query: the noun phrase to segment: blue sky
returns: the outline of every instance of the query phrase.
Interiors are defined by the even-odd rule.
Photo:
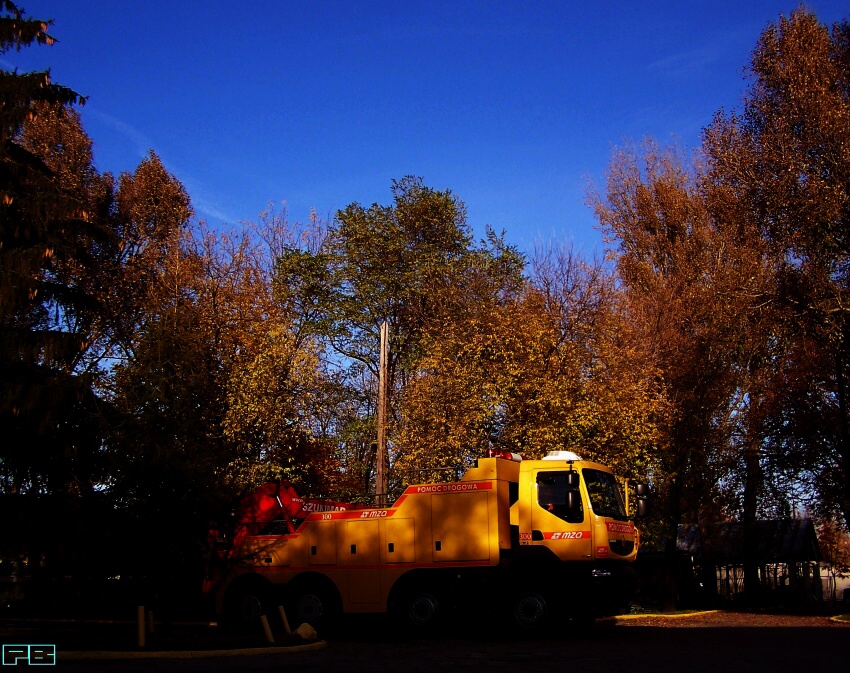
[[[409,174],[422,176],[429,187],[450,189],[468,204],[469,222],[479,237],[488,223],[525,251],[549,242],[571,243],[587,254],[602,251],[601,238],[585,199],[589,180],[601,182],[613,147],[647,136],[693,148],[716,109],[737,107],[745,86],[744,67],[762,29],[798,4],[765,0],[571,2],[567,1],[282,0],[228,1],[20,0],[30,16],[55,21],[51,31],[59,43],[2,55],[3,66],[27,70],[51,68],[53,80],[90,97],[82,113],[100,171],[131,171],[152,148],[188,190],[198,217],[217,225],[253,221],[272,202],[279,211],[285,201],[291,220],[306,220],[312,208],[325,218],[350,202],[389,203],[391,180]],[[825,24],[848,17],[847,3],[825,0],[806,3]]]

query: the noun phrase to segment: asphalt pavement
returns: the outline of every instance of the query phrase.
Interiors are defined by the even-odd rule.
[[[236,633],[203,623],[155,625],[154,634],[147,634],[145,648],[138,648],[135,623],[103,624],[0,622],[0,639],[44,643],[53,638],[57,647],[57,665],[66,670],[131,673],[142,671],[172,672],[265,671],[330,671],[344,673],[460,671],[564,670],[577,667],[581,670],[627,670],[635,672],[678,673],[768,671],[775,673],[846,670],[850,640],[850,625],[832,622],[826,617],[781,618],[762,615],[712,615],[634,620],[605,620],[590,630],[570,630],[538,636],[514,632],[488,633],[472,625],[454,625],[450,631],[427,637],[412,637],[394,632],[384,620],[354,620],[331,637],[309,643],[286,640],[280,631],[274,634],[277,645],[270,647],[261,633]]]

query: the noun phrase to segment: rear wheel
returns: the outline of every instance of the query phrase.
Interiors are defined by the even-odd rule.
[[[239,593],[234,598],[234,604],[232,610],[234,616],[238,622],[247,625],[257,623],[263,612],[262,603],[260,598],[250,593]]]
[[[260,616],[266,613],[270,602],[271,588],[260,578],[247,578],[240,582],[236,582],[228,589],[223,602],[223,610],[226,623],[239,629],[252,629],[258,626],[260,622]]]
[[[288,588],[287,615],[291,628],[295,628],[304,622],[316,629],[327,629],[332,627],[338,620],[341,614],[341,602],[336,590],[328,580],[314,579],[297,581]]]
[[[405,581],[394,589],[390,601],[390,611],[394,618],[396,626],[413,633],[428,633],[435,629],[443,620],[446,609],[445,603],[441,594],[437,592],[431,583],[415,579]]]
[[[313,626],[320,624],[325,616],[328,601],[321,591],[314,589],[308,589],[306,592],[299,594],[294,603],[294,617],[298,623],[307,623]]]

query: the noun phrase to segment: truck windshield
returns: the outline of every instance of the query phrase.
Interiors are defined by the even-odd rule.
[[[567,494],[569,490],[577,488],[568,484],[568,473],[561,471],[559,472],[541,472],[537,474],[538,500],[541,507],[569,523],[580,523],[584,521],[584,515],[580,497],[576,499],[579,507],[570,511],[568,507]]]
[[[622,498],[615,478],[611,473],[593,469],[584,469],[582,470],[592,510],[598,515],[626,520],[627,516]]]

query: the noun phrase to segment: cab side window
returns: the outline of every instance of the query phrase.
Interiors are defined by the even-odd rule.
[[[579,508],[570,510],[568,506],[568,491],[578,492],[578,487],[568,485],[568,473],[562,472],[542,472],[537,474],[538,503],[544,509],[552,513],[568,523],[580,523],[584,521],[583,505],[579,504]],[[581,497],[576,498],[581,504]]]
[[[586,468],[582,470],[592,510],[598,515],[623,520],[627,519],[624,503],[615,478],[612,474],[598,470]]]

